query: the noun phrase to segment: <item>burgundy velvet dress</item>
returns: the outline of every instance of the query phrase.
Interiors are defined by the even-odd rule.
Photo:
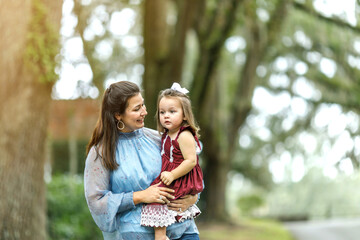
[[[151,203],[153,204],[144,204],[142,208],[141,225],[155,227],[165,227],[177,221],[181,222],[187,219],[193,218],[201,213],[196,205],[191,206],[189,209],[183,212],[179,213],[175,211],[168,210],[167,205],[163,204]],[[171,171],[179,166],[184,159],[177,140],[181,132],[188,130],[194,135],[197,147],[197,154],[200,149],[200,145],[199,141],[191,127],[181,127],[175,139],[171,140],[167,133],[164,133],[162,137],[162,148],[161,152],[162,160],[162,165],[161,172],[166,171]],[[199,164],[199,159],[197,155],[197,163],[193,169],[185,175],[175,180],[168,186],[162,183],[159,186],[171,188],[176,191],[173,194],[176,199],[189,194],[199,194],[203,189],[203,174]],[[153,181],[152,185],[161,182],[160,175]]]

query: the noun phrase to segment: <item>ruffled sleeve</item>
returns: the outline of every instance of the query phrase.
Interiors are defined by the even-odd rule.
[[[133,192],[114,193],[111,191],[110,178],[110,174],[111,172],[103,167],[100,159],[97,155],[95,148],[93,147],[89,152],[86,161],[84,176],[85,197],[92,216],[99,228],[104,232],[112,232],[117,230],[119,222],[117,219],[117,213],[129,210],[135,207],[133,200]]]

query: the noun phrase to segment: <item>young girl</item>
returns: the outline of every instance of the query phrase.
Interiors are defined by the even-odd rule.
[[[203,190],[203,176],[202,171],[198,163],[198,158],[197,154],[200,150],[200,144],[198,138],[198,127],[195,122],[191,107],[191,103],[189,97],[185,94],[189,92],[185,88],[181,88],[178,83],[174,83],[172,87],[161,92],[158,98],[157,120],[158,130],[162,134],[162,147],[161,151],[162,161],[162,166],[160,175],[153,181],[152,185],[161,182],[160,186],[166,186],[176,190],[173,194],[176,199],[189,194],[197,194]],[[195,204],[185,211],[179,209],[179,213],[168,209],[166,204],[160,204],[154,203],[152,204],[143,205],[141,217],[141,225],[146,226],[154,227],[155,231],[155,240],[163,240],[168,239],[166,236],[166,227],[177,221],[180,222],[195,217],[201,213]]]

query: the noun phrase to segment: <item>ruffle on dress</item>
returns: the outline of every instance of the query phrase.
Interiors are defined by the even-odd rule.
[[[177,211],[169,210],[167,205],[153,205],[155,204],[146,205],[144,204],[142,208],[141,217],[141,225],[149,227],[166,227],[176,222],[182,222],[187,219],[191,219],[197,217],[201,212],[199,208],[194,204],[185,211],[178,213]]]
[[[199,208],[194,204],[185,211],[179,213],[177,212],[176,211],[177,215],[175,218],[176,218],[177,222],[182,222],[186,220],[187,219],[191,219],[196,218],[199,214],[200,216],[201,212]]]

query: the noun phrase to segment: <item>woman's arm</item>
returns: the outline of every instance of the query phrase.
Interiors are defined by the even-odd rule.
[[[158,187],[158,185],[154,185],[142,191],[132,192],[113,193],[110,184],[110,171],[103,167],[100,158],[97,158],[97,154],[95,148],[92,148],[89,153],[86,161],[84,179],[85,196],[91,213],[95,221],[101,230],[106,232],[110,232],[116,230],[116,214],[133,209],[138,203],[168,203],[171,199],[175,198],[171,194],[174,190],[164,187]]]
[[[116,214],[134,208],[132,192],[125,193],[114,193],[111,191],[110,180],[110,171],[103,167],[100,157],[97,154],[95,148],[92,148],[87,157],[85,166],[84,179],[85,197],[90,211],[96,223],[101,230],[105,232],[110,232],[115,231],[117,227]]]
[[[185,131],[180,133],[178,140],[179,146],[184,159],[181,164],[170,172],[166,171],[162,172],[161,175],[161,179],[164,184],[169,185],[176,179],[177,179],[185,175],[193,169],[197,163],[196,146],[195,138],[194,137],[190,131]]]

